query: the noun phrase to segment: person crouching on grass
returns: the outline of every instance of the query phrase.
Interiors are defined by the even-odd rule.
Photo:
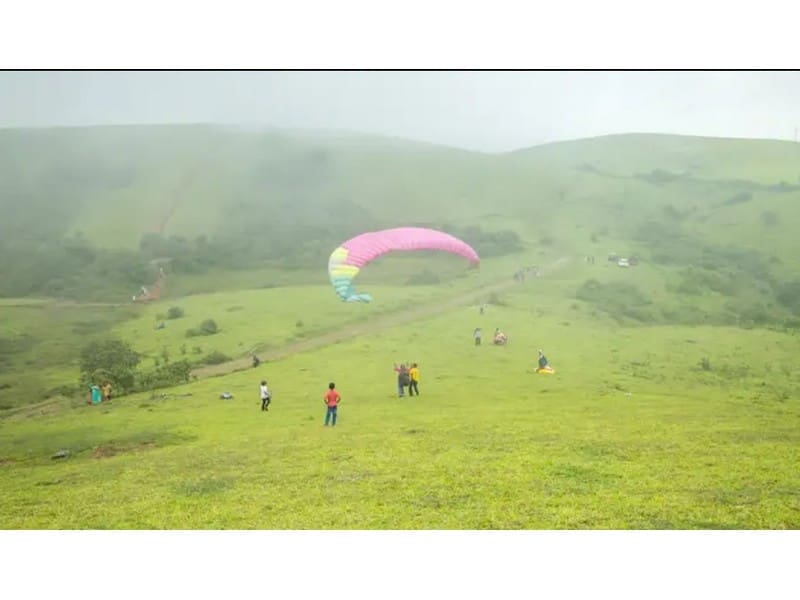
[[[340,403],[341,399],[339,392],[335,390],[335,383],[331,382],[328,387],[329,388],[324,397],[324,401],[327,407],[327,409],[324,426],[328,426],[332,416],[332,426],[336,426],[338,404]]]

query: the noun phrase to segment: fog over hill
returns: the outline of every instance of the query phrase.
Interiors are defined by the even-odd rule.
[[[800,76],[797,72],[673,71],[478,71],[382,71],[151,72],[8,72],[0,74],[0,127],[29,127],[167,123],[218,123],[316,130],[351,131],[417,140],[487,152],[502,152],[550,142],[632,132],[646,132],[721,137],[762,138],[795,140],[800,122]]]

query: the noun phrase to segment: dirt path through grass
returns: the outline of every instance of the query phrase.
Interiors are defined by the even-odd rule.
[[[463,293],[444,301],[433,302],[369,319],[359,323],[350,323],[341,328],[276,348],[257,352],[262,362],[275,361],[299,353],[333,344],[359,336],[380,331],[425,318],[435,316],[477,301],[491,294],[520,284],[509,278]],[[199,379],[223,375],[252,368],[252,357],[250,355],[216,365],[205,366],[196,369],[191,373]],[[540,276],[550,273],[566,265],[570,260],[568,256],[563,256],[547,266],[539,269]]]

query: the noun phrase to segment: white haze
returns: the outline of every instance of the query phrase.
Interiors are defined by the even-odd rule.
[[[652,132],[724,137],[794,139],[800,122],[800,72],[565,72],[561,71],[507,72],[432,71],[422,72],[339,71],[215,72],[43,72],[0,72],[0,128],[165,123],[219,123],[291,128],[344,130],[405,138],[487,152],[500,152],[560,140],[630,132]]]

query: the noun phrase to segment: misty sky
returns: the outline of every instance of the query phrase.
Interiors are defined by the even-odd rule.
[[[631,132],[656,132],[714,136],[793,139],[800,122],[800,72],[94,72],[0,72],[0,127],[63,126],[106,124],[208,122],[298,128],[340,129],[393,136],[488,152],[505,151],[558,140]]]

